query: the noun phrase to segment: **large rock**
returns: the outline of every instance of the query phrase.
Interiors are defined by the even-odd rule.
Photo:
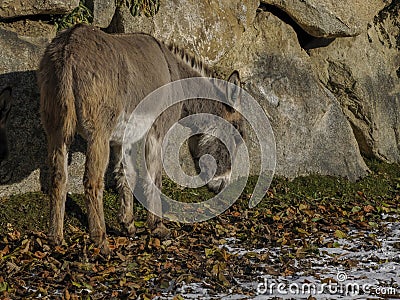
[[[277,146],[277,174],[292,177],[313,173],[343,176],[353,180],[365,175],[368,169],[361,156],[354,136],[351,127],[343,113],[339,103],[332,93],[322,86],[312,68],[311,62],[305,51],[298,44],[295,32],[292,28],[270,13],[260,12],[257,16],[253,27],[244,33],[243,37],[224,58],[219,65],[223,70],[239,69],[246,88],[261,104],[269,116],[275,134]]]
[[[115,0],[87,0],[85,3],[88,8],[89,8],[93,15],[93,20],[92,24],[99,27],[103,28],[107,28],[110,24],[113,18],[115,11],[116,7]]]
[[[319,2],[310,0],[288,1],[268,0],[263,2],[276,6],[285,11],[313,36],[334,37],[360,34],[356,37],[337,39],[327,47],[306,51],[300,47],[298,37],[291,26],[271,13],[260,11],[256,13],[259,1],[216,1],[177,0],[173,1],[161,1],[160,11],[153,17],[133,17],[125,6],[118,8],[107,31],[118,32],[145,31],[164,41],[173,42],[201,57],[222,74],[238,68],[247,89],[260,103],[268,115],[275,133],[277,145],[277,174],[289,177],[313,173],[344,176],[354,180],[366,174],[368,170],[360,154],[360,149],[363,154],[399,162],[399,121],[400,58],[399,53],[399,5],[395,1],[380,13],[363,33],[362,29],[385,4],[383,0],[374,0],[365,5],[361,1]],[[12,86],[14,99],[11,117],[9,124],[10,157],[0,165],[0,196],[13,193],[39,190],[44,182],[46,161],[46,142],[39,115],[39,93],[37,89],[35,72],[45,46],[55,34],[54,28],[37,22],[24,20],[19,22],[8,23],[0,26],[0,89],[6,86]],[[69,168],[70,179],[69,191],[82,191],[82,179],[84,160],[82,143],[74,143]],[[101,12],[108,0],[93,0],[95,20],[100,27],[107,27],[114,8]],[[17,6],[23,1],[2,1],[0,5],[0,12],[4,14],[6,7]],[[256,144],[250,139],[253,162],[258,162]],[[69,1],[64,5],[72,7],[79,2]]]
[[[197,55],[211,64],[219,60],[241,37],[244,31],[250,27],[254,19],[259,2],[255,0],[245,1],[234,0],[232,1],[219,1],[215,0],[207,1],[196,1],[179,0],[175,1],[161,1],[160,9],[154,17],[141,16],[133,17],[126,6],[122,6],[118,8],[112,25],[110,31],[122,33],[125,32],[135,32],[139,31],[149,33],[165,42],[173,42],[186,49],[189,49]]]
[[[387,1],[381,0],[371,0],[367,3],[362,0],[342,0],[340,1],[332,0],[263,0],[261,2],[276,6],[284,11],[291,17],[307,32],[311,35],[317,37],[332,37],[355,36],[361,33],[365,28],[368,22],[372,20],[375,15],[384,7]]]
[[[368,156],[373,156],[391,162],[400,162],[400,43],[400,2],[394,3],[387,7],[376,17],[374,22],[370,24],[369,29],[358,37],[345,39],[338,39],[327,47],[310,51],[311,57],[321,80],[335,95],[340,102],[347,117],[350,121],[357,138],[361,151]]]
[[[45,0],[2,0],[0,3],[0,18],[13,18],[17,17],[34,15],[53,14],[65,14],[70,12],[79,5],[79,0]]]

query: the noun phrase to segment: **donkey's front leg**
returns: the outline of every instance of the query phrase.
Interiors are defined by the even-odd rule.
[[[104,174],[105,174],[109,159],[109,143],[107,138],[99,134],[89,139],[87,148],[85,172],[84,177],[85,197],[85,201],[88,214],[88,218],[90,237],[97,245],[101,250],[103,254],[107,254],[110,252],[106,236],[106,230],[103,207]]]
[[[62,137],[62,133],[56,132],[48,136],[48,152],[50,179],[51,180],[49,193],[50,201],[50,218],[49,231],[48,235],[51,242],[57,245],[62,243],[63,237],[63,226],[65,211],[65,206],[68,174],[67,171],[67,159],[68,145]]]
[[[149,210],[147,220],[147,226],[152,230],[152,234],[161,238],[167,237],[170,233],[170,230],[163,224],[161,216],[162,216],[162,205],[160,195],[162,187],[162,171],[161,148],[161,140],[156,138],[157,135],[150,131],[148,138],[146,141],[146,157],[148,172],[149,175],[145,181],[144,187],[147,203]]]
[[[163,224],[161,216],[162,216],[162,205],[160,197],[160,193],[153,187],[150,182],[145,182],[146,196],[149,210],[147,218],[147,224],[148,228],[150,228],[153,235],[160,238],[164,238],[170,235],[170,230]],[[161,190],[161,185],[157,188]],[[156,214],[151,213],[156,211]],[[160,175],[161,178],[161,172]]]
[[[115,164],[114,169],[117,186],[119,194],[120,204],[119,216],[120,222],[130,236],[134,236],[136,232],[136,228],[134,222],[135,217],[134,204],[134,198],[132,190],[135,186],[136,182],[136,171],[127,167],[124,171],[123,163],[122,146],[120,145],[113,146],[113,150],[115,158]],[[128,179],[130,184],[128,184]]]

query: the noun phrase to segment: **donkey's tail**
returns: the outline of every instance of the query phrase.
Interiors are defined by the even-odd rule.
[[[73,28],[63,32],[56,37],[47,48],[41,61],[38,72],[38,83],[40,91],[40,105],[41,119],[46,132],[48,136],[59,136],[65,143],[70,143],[76,131],[77,117],[75,106],[75,99],[73,89],[73,81],[72,64],[67,60],[71,59],[66,54],[65,48],[71,35]]]

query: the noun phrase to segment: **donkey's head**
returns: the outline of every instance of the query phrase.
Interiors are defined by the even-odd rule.
[[[11,106],[11,88],[7,88],[3,89],[0,93],[0,162],[7,158],[8,156],[8,143],[7,138],[6,125],[10,110]]]
[[[198,171],[202,170],[213,169],[205,164],[199,159],[207,154],[212,156],[215,160],[217,167],[214,177],[207,183],[207,187],[212,191],[216,193],[220,192],[229,182],[231,177],[231,168],[235,159],[237,147],[239,147],[242,140],[237,132],[244,138],[244,121],[242,115],[234,108],[239,108],[241,95],[240,90],[240,78],[238,72],[234,71],[229,77],[227,81],[235,85],[227,85],[224,93],[227,98],[228,105],[212,101],[210,105],[214,105],[214,109],[211,113],[216,114],[226,120],[232,125],[229,130],[211,123],[207,128],[206,132],[194,136],[189,139],[189,148]],[[226,145],[221,141],[225,140]]]

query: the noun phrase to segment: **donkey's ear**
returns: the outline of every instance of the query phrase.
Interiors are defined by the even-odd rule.
[[[241,90],[240,87],[241,83],[240,78],[238,71],[235,70],[230,76],[229,76],[227,81],[235,85],[236,86],[228,85],[227,84],[226,96],[227,94],[227,99],[230,105],[234,106],[232,107],[236,107],[241,104],[240,103],[240,94]]]
[[[11,93],[11,88],[9,87],[7,87],[0,92],[0,121],[4,121],[7,119],[11,106],[11,102],[12,98]]]

